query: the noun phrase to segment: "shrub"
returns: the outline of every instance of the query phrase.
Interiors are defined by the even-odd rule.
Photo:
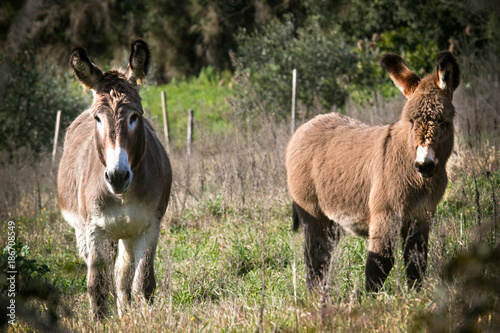
[[[238,37],[238,49],[235,60],[238,67],[236,75],[239,79],[238,94],[238,109],[247,113],[257,110],[263,111],[278,119],[283,119],[288,115],[291,103],[292,87],[292,69],[297,69],[298,74],[297,99],[307,107],[315,107],[319,109],[330,109],[333,105],[343,106],[347,93],[344,87],[349,76],[355,69],[357,56],[347,44],[347,37],[336,27],[325,31],[321,29],[318,17],[312,17],[307,20],[303,27],[297,28],[291,15],[285,15],[283,21],[275,20],[265,26],[260,34],[247,34],[244,30]]]
[[[26,258],[30,253],[30,247],[17,239],[13,246],[8,245],[3,248],[0,256],[0,302],[2,305],[6,303],[10,304],[11,300],[15,300],[16,317],[31,324],[33,328],[47,331],[58,327],[58,309],[60,305],[60,291],[47,279],[47,273],[50,271],[47,265],[38,263],[37,260]],[[7,325],[7,315],[8,311],[6,307],[2,306],[0,313],[0,329]],[[15,275],[15,290],[11,289],[11,283],[6,282]],[[37,311],[36,303],[43,304],[44,311]],[[14,255],[15,261],[11,260]],[[13,270],[11,264],[15,265]]]
[[[433,332],[453,331],[462,332],[497,332],[500,328],[500,313],[499,309],[500,301],[500,246],[488,244],[482,242],[470,245],[468,250],[453,256],[444,268],[444,285],[440,288],[437,300],[438,310],[430,314],[426,318],[428,331]]]
[[[0,65],[3,69],[7,63],[10,68],[10,77],[3,96],[3,100],[0,104],[0,152],[8,152],[12,157],[12,152],[21,147],[26,147],[38,152],[45,148],[49,148],[53,141],[56,116],[58,110],[62,110],[61,129],[60,134],[64,134],[64,129],[74,117],[88,105],[83,96],[77,92],[76,88],[70,86],[70,74],[56,75],[54,67],[37,63],[34,53],[26,50],[14,60],[4,58],[0,60]]]

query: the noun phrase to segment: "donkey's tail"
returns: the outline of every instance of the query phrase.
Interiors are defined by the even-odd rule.
[[[294,232],[298,231],[298,230],[300,226],[300,220],[298,210],[298,206],[294,201],[292,205],[292,219],[293,223],[292,225],[292,229]]]

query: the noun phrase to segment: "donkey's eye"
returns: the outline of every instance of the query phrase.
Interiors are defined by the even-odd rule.
[[[138,116],[137,114],[133,114],[130,118],[130,123],[131,125],[135,123],[137,121],[138,117]]]
[[[95,119],[97,123],[101,123],[101,119],[97,116],[95,116],[94,119]]]

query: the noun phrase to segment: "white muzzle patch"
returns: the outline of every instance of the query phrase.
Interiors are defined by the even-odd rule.
[[[128,163],[128,155],[125,149],[122,148],[117,144],[114,149],[108,149],[106,152],[106,160],[105,177],[106,183],[109,189],[112,193],[119,194],[124,193],[127,189],[132,179],[132,172]]]
[[[108,171],[112,171],[120,169],[128,168],[128,155],[125,149],[122,148],[118,146],[117,146],[113,149],[108,149],[106,152],[106,161],[107,165],[106,168]]]
[[[431,147],[427,146],[419,146],[417,149],[417,154],[414,165],[416,169],[423,178],[427,178],[432,177],[436,168],[438,162],[436,157],[435,159],[435,152]]]
[[[435,153],[433,149],[429,146],[420,146],[417,148],[417,152],[415,162],[416,163],[422,164],[431,163],[437,164],[435,160]]]

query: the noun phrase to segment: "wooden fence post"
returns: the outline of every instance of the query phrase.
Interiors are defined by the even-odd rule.
[[[161,91],[161,99],[162,103],[163,119],[164,131],[167,151],[169,151],[170,141],[169,128],[168,119],[167,108],[166,99],[166,95],[165,91]]]
[[[57,111],[55,130],[54,139],[54,141],[52,155],[52,165],[54,165],[55,158],[57,150],[58,138],[59,135],[60,121],[62,111],[60,110]]]
[[[291,135],[293,135],[295,131],[295,127],[296,107],[296,87],[297,73],[296,69],[293,69],[292,88],[292,101],[291,120]]]
[[[191,149],[193,134],[193,121],[194,111],[191,109],[189,109],[188,114],[187,140],[186,162],[185,171],[185,189],[184,196],[182,204],[181,211],[182,212],[184,211],[185,205],[189,191],[190,169],[190,165]]]
[[[191,154],[191,147],[193,135],[193,125],[194,111],[191,109],[189,109],[188,114],[188,119],[187,138],[187,157],[188,161],[189,161]]]

